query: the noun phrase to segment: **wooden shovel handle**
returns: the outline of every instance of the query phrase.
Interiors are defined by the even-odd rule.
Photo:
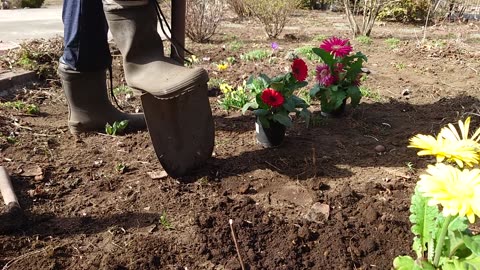
[[[3,166],[0,166],[0,191],[2,196],[5,203],[5,205],[9,205],[11,203],[15,203],[19,206],[18,200],[14,192],[12,184],[9,176],[6,170]]]

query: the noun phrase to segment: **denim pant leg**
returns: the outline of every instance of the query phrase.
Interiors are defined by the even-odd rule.
[[[61,61],[77,71],[97,71],[105,69],[111,65],[111,57],[108,44],[108,26],[105,17],[101,0],[64,0],[63,5],[62,19],[64,24],[64,53],[60,60]]]

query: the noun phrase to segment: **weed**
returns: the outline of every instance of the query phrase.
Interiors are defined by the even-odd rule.
[[[231,51],[237,51],[241,49],[244,45],[245,44],[241,41],[239,40],[235,40],[231,42],[230,42],[228,46],[229,47]]]
[[[198,63],[199,61],[198,57],[194,55],[190,55],[192,56],[186,58],[185,65],[186,66],[193,66],[193,65]]]
[[[129,86],[125,85],[122,85],[115,87],[113,90],[114,95],[123,94],[127,95],[128,94],[133,94],[133,91]]]
[[[121,174],[122,174],[126,171],[127,167],[128,166],[122,163],[120,163],[115,166],[115,170]]]
[[[28,114],[34,115],[40,113],[39,107],[37,105],[33,104],[26,104],[25,102],[21,101],[16,101],[12,102],[8,102],[0,103],[0,107],[4,107],[13,109],[24,112]]]
[[[258,50],[254,50],[241,55],[240,58],[241,60],[248,61],[257,61],[265,59],[270,56],[270,52],[264,49],[256,49]]]
[[[35,115],[40,113],[40,111],[38,107],[39,106],[33,105],[35,104],[30,104],[25,108],[25,112],[28,114]]]
[[[382,99],[379,93],[378,92],[374,92],[369,88],[365,86],[360,86],[360,91],[364,97],[369,98],[377,102],[380,102]]]
[[[371,45],[373,42],[372,38],[371,38],[367,36],[359,36],[355,38],[356,41],[362,44],[367,45]]]
[[[169,220],[166,214],[166,211],[163,211],[162,214],[159,219],[160,224],[167,230],[171,230],[175,228],[174,227]]]
[[[298,55],[302,56],[311,61],[322,62],[321,57],[316,54],[312,51],[312,46],[307,46],[300,47],[296,49],[295,48],[295,53]]]
[[[128,125],[128,120],[124,120],[120,121],[115,121],[111,126],[108,122],[105,127],[105,131],[108,135],[112,135],[115,136],[115,135],[123,133],[123,132]]]
[[[312,41],[321,42],[328,38],[328,36],[324,35],[319,35],[315,36],[312,40]]]
[[[230,64],[231,65],[235,63],[236,63],[236,58],[232,56],[230,56],[226,58],[226,62]]]
[[[396,38],[388,38],[390,39],[386,39],[385,42],[389,47],[390,49],[394,49],[398,48],[400,44],[400,40]]]
[[[405,69],[406,65],[403,63],[395,63],[394,65],[396,69],[401,70]]]
[[[10,135],[6,137],[6,141],[10,144],[15,144],[17,141],[17,139],[13,133],[11,134]]]

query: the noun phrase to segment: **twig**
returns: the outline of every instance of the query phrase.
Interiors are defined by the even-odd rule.
[[[374,137],[375,136],[368,135],[364,135],[364,137],[372,138],[373,139],[377,141],[377,142],[380,140]]]
[[[234,230],[233,225],[233,220],[231,219],[229,219],[229,226],[230,224],[231,233],[235,246],[237,253],[239,261],[241,265],[242,270],[245,270],[245,266],[240,253]]]
[[[263,161],[278,171],[281,171],[279,172],[283,171],[279,168],[275,166],[269,162],[267,161]]]
[[[3,270],[7,270],[11,266],[17,262],[24,259],[25,258],[31,255],[42,252],[43,251],[47,249],[45,248],[42,249],[33,251],[22,255],[11,260],[6,263],[2,269]]]

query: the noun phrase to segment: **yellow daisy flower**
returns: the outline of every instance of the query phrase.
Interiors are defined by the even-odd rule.
[[[443,212],[444,216],[454,216],[458,215],[463,217],[466,216],[471,223],[475,223],[475,216],[480,216],[480,169],[467,170],[467,169],[461,170],[452,166],[441,163],[434,165],[428,165],[427,174],[421,175],[418,184],[419,189],[425,197],[430,197],[429,204],[434,205],[441,204],[443,208]]]
[[[432,136],[419,134],[410,139],[410,143],[409,147],[424,149],[417,154],[419,155],[433,155],[437,157],[437,162],[441,162],[446,158],[448,161],[457,163],[460,168],[463,168],[463,163],[471,167],[475,164],[479,164],[480,157],[479,153],[480,145],[478,142],[480,139],[480,129],[477,129],[473,135],[469,138],[470,117],[468,117],[465,122],[459,121],[460,134],[452,124],[450,124],[442,129],[436,138]]]
[[[226,83],[221,83],[219,87],[222,93],[226,94],[231,92],[233,89],[231,85],[230,87],[230,85]]]
[[[476,147],[469,142],[461,140],[459,141],[452,141],[446,139],[439,134],[436,138],[430,135],[418,134],[410,139],[410,143],[408,147],[422,149],[417,153],[419,156],[430,155],[436,156],[437,162],[441,162],[446,159],[450,162],[455,162],[461,169],[465,164],[471,167],[475,164],[479,164],[480,157]]]

